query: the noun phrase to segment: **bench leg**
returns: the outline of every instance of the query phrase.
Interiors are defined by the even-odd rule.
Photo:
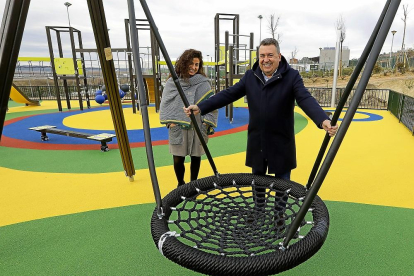
[[[49,140],[47,134],[46,136],[46,132],[41,132],[41,140],[44,141],[48,141]]]
[[[110,150],[109,149],[106,143],[106,142],[101,141],[101,150],[102,152],[106,152]]]

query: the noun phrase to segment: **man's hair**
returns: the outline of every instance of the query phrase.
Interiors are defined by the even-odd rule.
[[[277,40],[273,38],[266,38],[261,41],[260,46],[264,46],[273,45],[276,47],[277,53],[280,53],[280,49],[279,44]]]
[[[197,74],[201,74],[204,76],[206,76],[204,72],[203,63],[202,53],[200,51],[193,49],[189,49],[184,51],[182,55],[177,59],[175,66],[175,70],[178,76],[179,77],[187,80],[191,77],[190,76],[188,72],[189,71],[189,67],[193,60],[193,58],[197,58],[200,60],[199,69],[197,73]]]

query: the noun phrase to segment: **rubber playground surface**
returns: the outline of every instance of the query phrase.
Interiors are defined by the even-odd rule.
[[[133,114],[130,102],[123,105],[136,174],[132,183],[124,174],[116,139],[109,143],[110,152],[101,152],[99,142],[51,134],[47,142],[41,141],[39,132],[27,129],[34,126],[52,125],[58,128],[90,133],[114,133],[108,105],[93,104],[93,108],[80,111],[76,102],[72,102],[72,111],[57,112],[57,103],[43,101],[40,106],[27,106],[10,102],[0,147],[0,275],[201,275],[171,262],[160,254],[151,238],[150,220],[155,204],[144,144],[141,114]],[[414,270],[414,173],[414,137],[389,111],[358,110],[318,195],[323,199],[330,213],[330,227],[327,239],[321,250],[306,262],[280,275],[412,275]],[[233,123],[229,123],[220,109],[217,132],[207,144],[220,174],[250,172],[244,165],[248,115],[247,108],[236,108]],[[325,133],[318,129],[300,109],[295,109],[295,116],[298,168],[292,171],[292,180],[305,186]],[[150,121],[156,170],[162,197],[177,186],[167,143],[168,135],[166,128],[160,125],[155,108],[149,107]],[[201,164],[200,178],[212,175],[212,170],[205,156]]]

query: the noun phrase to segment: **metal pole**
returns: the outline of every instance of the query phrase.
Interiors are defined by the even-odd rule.
[[[189,107],[189,103],[179,82],[178,76],[175,71],[168,53],[162,40],[157,27],[150,12],[145,0],[140,0],[141,5],[153,31],[165,60],[173,79],[181,98],[185,106],[185,107]],[[195,130],[212,168],[215,175],[218,177],[219,175],[214,162],[212,158],[211,154],[203,138],[195,117],[193,113],[191,113],[190,118],[193,124]]]
[[[344,91],[344,93],[340,99],[331,121],[331,125],[336,125],[338,119],[344,107],[358,77],[369,55],[379,31],[380,28],[391,0],[388,0],[377,23],[357,64]],[[313,168],[309,177],[308,182],[306,186],[309,190],[321,163],[327,147],[330,140],[330,135],[326,134]]]
[[[51,36],[51,30],[50,32],[51,27],[47,26],[46,27],[46,32],[48,44],[50,58],[51,62],[50,61],[51,66],[54,83],[55,90],[57,103],[58,105],[58,109],[61,113],[63,111],[62,106],[60,93],[58,81],[58,77],[57,77],[55,65],[53,61],[54,61],[54,57],[53,46]]]
[[[148,109],[143,81],[141,65],[139,61],[139,45],[137,31],[135,22],[136,22],[134,3],[134,0],[128,0],[129,22],[132,48],[134,57],[133,59],[135,68],[136,78],[138,82],[138,90],[140,94],[139,99],[140,105],[140,109],[142,116],[147,158],[154,194],[157,205],[157,213],[161,218],[164,213],[162,207],[162,201],[161,197],[158,183],[153,155],[151,139],[149,120]]]
[[[393,36],[392,37],[392,41],[390,55],[390,68],[392,68],[391,64],[392,60],[392,52],[393,44],[394,36],[397,31],[394,30],[392,31],[391,32]]]
[[[209,74],[210,70],[210,65],[208,64],[209,60],[209,56],[211,55],[207,55],[207,76],[211,76],[210,73]],[[210,83],[211,81],[211,77],[210,78]]]
[[[67,13],[68,17],[69,27],[71,27],[69,13],[68,8],[69,10],[69,8],[72,4],[68,2],[65,2],[64,4],[67,8]]]
[[[335,107],[336,95],[336,89],[338,74],[338,68],[339,56],[340,52],[339,50],[340,44],[341,30],[337,30],[337,38],[335,54],[334,67],[333,83],[332,88],[331,107],[333,108]]]
[[[130,181],[134,181],[135,169],[127,132],[125,119],[122,108],[121,100],[119,94],[119,89],[110,42],[104,8],[102,0],[87,0],[88,7],[96,43],[98,53],[108,97],[112,120],[113,121],[122,161],[126,176],[128,176]]]
[[[259,41],[259,45],[261,42],[261,22],[263,17],[264,16],[260,15],[258,17],[260,21],[260,32]]]
[[[69,28],[70,39],[72,54],[72,58],[74,66],[75,72],[75,84],[77,91],[80,110],[83,110],[83,101],[80,89],[79,80],[79,69],[77,63],[75,48],[74,36],[73,31],[74,29],[70,27]]]
[[[383,22],[368,59],[366,66],[349,107],[346,113],[342,123],[335,137],[318,174],[313,185],[309,190],[300,209],[292,223],[282,244],[283,248],[287,248],[289,242],[293,238],[313,201],[323,182],[345,136],[347,130],[354,116],[362,97],[377,59],[385,40],[387,34],[390,28],[401,1],[402,0],[396,0],[391,2],[388,9]]]
[[[6,0],[0,31],[0,111],[0,140],[1,140],[9,99],[11,89],[13,80],[13,76],[16,66],[27,16],[30,4],[30,0],[20,0],[18,1]]]

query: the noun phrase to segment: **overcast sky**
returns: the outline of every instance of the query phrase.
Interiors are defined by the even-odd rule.
[[[209,55],[214,57],[214,18],[217,13],[240,14],[240,34],[247,35],[254,33],[256,47],[259,43],[260,32],[262,38],[271,36],[268,30],[270,14],[280,18],[277,33],[281,35],[281,51],[284,56],[291,57],[292,51],[297,50],[297,58],[319,56],[319,47],[334,47],[336,40],[335,23],[342,15],[346,28],[346,38],[343,45],[349,47],[351,58],[358,58],[362,52],[386,2],[385,0],[369,0],[327,1],[323,0],[305,1],[284,1],[206,0],[200,1],[194,0],[146,0],[171,59],[175,60],[185,49],[194,48],[202,51],[205,58]],[[68,26],[68,18],[67,9],[62,0],[32,0],[29,11],[19,57],[49,57],[45,26]],[[112,48],[126,48],[124,20],[128,15],[127,0],[103,0]],[[68,0],[73,5],[68,8],[71,26],[81,30],[84,48],[96,48],[86,0]],[[401,49],[403,30],[403,5],[409,4],[410,13],[407,21],[406,48],[414,48],[414,4],[412,0],[403,0],[391,28],[396,31],[393,44],[393,51]],[[231,21],[220,20],[221,36],[224,37],[224,31],[232,31]],[[135,1],[136,19],[146,19],[139,1]],[[385,42],[382,52],[390,53],[392,41],[391,32]],[[140,36],[140,46],[150,46],[147,36],[144,31]],[[0,0],[0,17],[3,15],[6,0]],[[248,44],[247,38],[242,38],[239,43]],[[259,14],[263,16],[260,24]]]

